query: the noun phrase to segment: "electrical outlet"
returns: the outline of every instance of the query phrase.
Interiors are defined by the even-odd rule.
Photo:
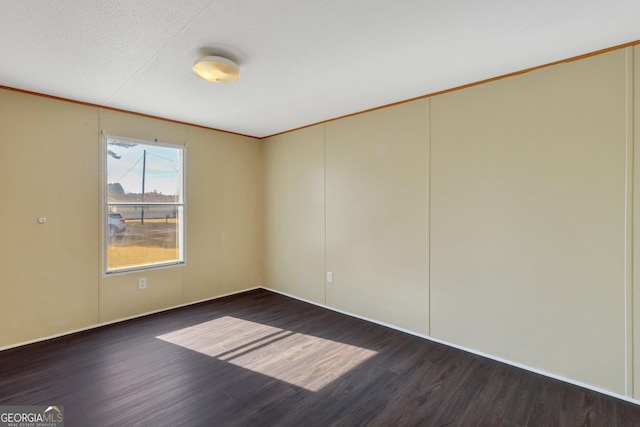
[[[327,283],[332,284],[333,282],[333,273],[331,272],[327,272]]]
[[[145,278],[139,278],[138,285],[138,289],[141,290],[146,289],[147,287],[147,279]]]

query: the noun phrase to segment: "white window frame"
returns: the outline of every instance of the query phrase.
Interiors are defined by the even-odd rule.
[[[108,276],[116,274],[163,268],[178,266],[186,264],[186,144],[182,145],[162,142],[132,138],[113,135],[103,133],[102,138],[102,202],[101,217],[102,239],[102,253],[103,275]],[[109,202],[107,168],[108,154],[108,140],[116,140],[128,143],[172,148],[180,150],[179,181],[179,201],[170,203],[144,202]],[[108,213],[110,206],[126,206],[124,205],[141,206],[173,206],[180,207],[178,217],[178,235],[177,239],[179,259],[175,260],[109,269],[108,264],[108,247],[109,243],[108,232]]]

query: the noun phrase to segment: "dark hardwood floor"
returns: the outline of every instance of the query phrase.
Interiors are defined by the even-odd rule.
[[[0,352],[0,405],[64,405],[66,426],[370,426],[640,426],[640,406],[600,394],[403,333],[323,309],[263,290],[250,292]]]

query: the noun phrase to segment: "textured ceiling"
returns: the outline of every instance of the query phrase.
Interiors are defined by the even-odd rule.
[[[625,0],[309,0],[0,0],[0,85],[171,119],[258,137],[267,136],[306,125],[626,43],[640,39],[640,0]],[[242,77],[236,83],[212,84],[198,78],[190,71],[195,59],[202,54],[225,54],[241,65]]]

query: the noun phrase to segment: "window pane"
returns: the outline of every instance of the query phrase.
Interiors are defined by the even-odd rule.
[[[105,191],[107,218],[104,228],[106,236],[106,273],[129,269],[184,262],[184,249],[183,240],[184,232],[183,177],[184,147],[164,145],[120,139],[116,137],[105,137],[106,178]]]
[[[142,202],[169,203],[182,201],[181,188],[181,160],[182,150],[178,148],[138,143],[107,138],[107,167],[108,203],[129,202]]]
[[[182,216],[182,207],[171,206],[110,205],[108,214],[108,269],[111,270],[158,263],[182,262],[181,249],[182,244],[180,235]]]

